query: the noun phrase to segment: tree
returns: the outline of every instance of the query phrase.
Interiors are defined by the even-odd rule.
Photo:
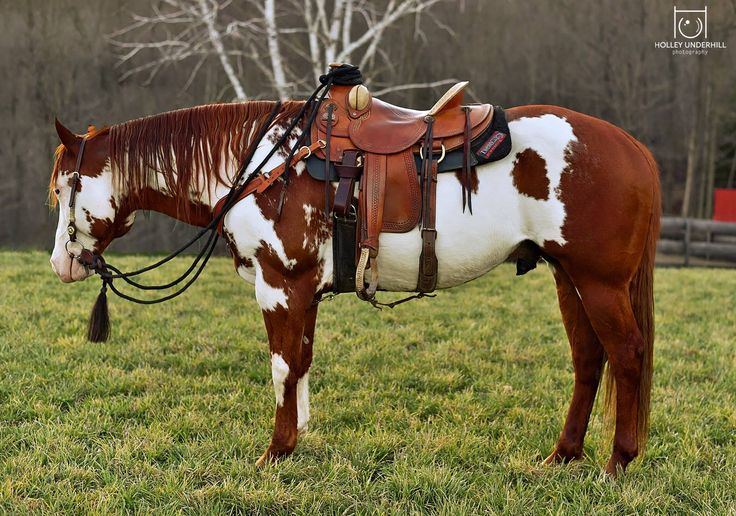
[[[264,93],[261,88],[248,94],[244,76],[252,77],[255,69],[281,100],[296,94],[310,91],[331,62],[352,62],[359,65],[394,72],[394,64],[381,45],[386,32],[403,20],[414,17],[413,32],[415,38],[423,38],[421,16],[427,16],[449,34],[453,32],[432,16],[431,8],[441,0],[389,0],[380,7],[368,0],[335,0],[329,3],[324,0],[289,0],[277,6],[275,0],[249,0],[240,4],[227,0],[163,0],[158,4],[153,4],[149,14],[131,14],[133,22],[109,36],[119,51],[119,67],[125,68],[120,80],[144,73],[149,84],[163,68],[172,65],[188,65],[192,67],[183,88],[191,84],[207,63],[217,65],[228,80],[227,88],[238,101]],[[429,87],[449,83],[454,79],[400,85],[381,89],[377,94],[400,89]]]

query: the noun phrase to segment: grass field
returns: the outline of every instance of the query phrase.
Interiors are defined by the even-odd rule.
[[[98,289],[98,281],[62,286],[51,272],[45,253],[2,252],[0,262],[0,512],[137,513],[440,513],[444,514],[631,513],[643,512],[736,514],[736,271],[660,269],[656,271],[657,332],[651,437],[646,457],[633,463],[624,477],[614,482],[600,475],[610,450],[602,431],[599,404],[592,419],[584,460],[562,467],[539,466],[559,434],[571,395],[572,370],[550,273],[544,266],[519,279],[507,265],[466,286],[380,313],[347,294],[321,306],[312,371],[312,420],[293,457],[258,471],[253,464],[269,442],[274,403],[265,333],[252,289],[237,278],[228,259],[217,259],[188,294],[162,306],[138,307],[111,297],[112,339],[106,344],[89,344],[84,337],[88,313]],[[111,260],[126,268],[149,262],[146,257],[115,257]]]

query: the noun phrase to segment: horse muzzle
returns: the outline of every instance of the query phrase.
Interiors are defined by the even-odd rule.
[[[63,283],[69,283],[83,280],[94,274],[94,272],[91,267],[94,262],[94,257],[90,251],[85,250],[77,257],[73,257],[66,252],[54,253],[50,260],[52,269]]]

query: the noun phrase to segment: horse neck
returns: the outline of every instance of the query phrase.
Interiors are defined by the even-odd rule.
[[[149,178],[148,184],[141,188],[134,194],[126,195],[127,201],[127,212],[131,213],[139,210],[154,211],[161,213],[191,225],[204,227],[212,220],[213,210],[217,201],[229,191],[229,185],[225,185],[218,181],[216,177],[210,177],[206,182],[204,174],[210,174],[206,170],[196,172],[189,189],[176,188],[169,190],[163,176],[159,173]],[[232,170],[226,170],[226,177],[232,177]]]
[[[220,161],[220,172],[206,169],[195,171],[189,189],[175,188],[170,191],[162,174],[151,175],[145,188],[135,195],[130,195],[130,211],[143,210],[157,211],[189,224],[204,227],[212,220],[213,211],[217,202],[229,192],[231,184],[223,184],[217,177],[235,178],[241,165],[224,156]],[[246,174],[253,172],[271,152],[274,144],[283,133],[283,127],[275,126],[268,130],[258,144],[246,169]],[[269,171],[283,163],[286,151],[273,153],[263,164],[262,171]],[[300,133],[300,129],[295,129],[289,141],[292,146]]]

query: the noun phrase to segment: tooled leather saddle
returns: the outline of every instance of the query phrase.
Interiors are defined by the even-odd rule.
[[[411,231],[420,223],[422,244],[416,291],[422,294],[432,292],[437,286],[438,264],[435,252],[436,232],[435,223],[437,173],[445,171],[461,171],[463,210],[467,207],[472,212],[470,169],[476,165],[505,157],[510,150],[510,137],[502,110],[489,104],[463,105],[464,89],[468,83],[460,82],[451,87],[428,112],[399,107],[373,97],[364,85],[345,86],[333,84],[311,127],[311,142],[322,141],[323,145],[306,162],[311,176],[326,181],[326,204],[329,209],[329,182],[338,182],[333,205],[333,247],[335,271],[333,286],[335,292],[355,291],[361,299],[373,301],[378,284],[379,235],[383,232],[401,233]],[[370,269],[370,282],[366,285],[366,269]],[[359,184],[359,196],[355,203],[355,187]]]

